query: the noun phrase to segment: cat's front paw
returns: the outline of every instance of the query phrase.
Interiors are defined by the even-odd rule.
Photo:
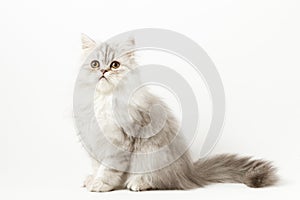
[[[137,192],[140,191],[150,190],[151,188],[151,186],[145,182],[144,182],[140,180],[135,180],[133,181],[129,183],[128,183],[127,187],[129,190]]]
[[[94,177],[93,175],[88,175],[84,181],[83,183],[83,187],[87,187],[87,185],[88,185],[93,181]]]
[[[87,189],[88,191],[93,192],[106,192],[110,191],[114,189],[114,187],[108,184],[104,183],[101,179],[102,178],[94,178],[90,176],[88,177],[87,178],[84,184],[84,185]]]

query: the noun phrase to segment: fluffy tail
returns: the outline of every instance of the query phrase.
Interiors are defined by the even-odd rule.
[[[269,186],[275,184],[278,179],[276,175],[276,170],[270,162],[262,160],[255,160],[248,157],[239,157],[235,155],[220,155],[210,158],[202,159],[193,164],[197,179],[201,181],[202,186],[204,181],[205,184],[222,182],[228,182],[243,183],[250,187],[256,187],[254,188]]]

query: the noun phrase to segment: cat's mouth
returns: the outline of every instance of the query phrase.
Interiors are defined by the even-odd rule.
[[[104,76],[102,76],[99,78],[99,82],[102,78],[103,79],[107,80],[108,79]]]

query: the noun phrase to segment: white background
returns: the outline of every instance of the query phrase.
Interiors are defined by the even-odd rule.
[[[296,0],[260,0],[242,1],[238,0],[208,1],[166,1],[159,0],[113,1],[37,1],[32,0],[20,1],[11,1],[0,2],[0,85],[1,89],[0,104],[0,199],[114,199],[118,198],[131,199],[148,199],[161,198],[184,199],[212,199],[217,198],[244,199],[299,198],[300,176],[300,126],[300,95],[299,91],[300,81],[300,38],[300,3]],[[277,186],[260,189],[251,189],[239,184],[218,184],[190,191],[157,191],[137,193],[126,191],[118,191],[107,193],[89,193],[80,186],[89,166],[89,162],[76,136],[72,120],[72,97],[73,87],[77,73],[80,54],[80,33],[84,32],[94,38],[104,40],[116,34],[133,29],[150,27],[170,29],[186,35],[198,43],[205,49],[216,65],[224,83],[227,100],[227,111],[226,122],[222,137],[212,153],[236,153],[270,159],[278,167],[281,180]]]

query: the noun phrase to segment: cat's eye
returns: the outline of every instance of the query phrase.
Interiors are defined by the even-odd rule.
[[[120,67],[120,63],[117,61],[113,61],[110,66],[110,68],[118,69],[116,68]]]
[[[90,64],[92,68],[99,68],[100,66],[100,65],[99,61],[95,60],[93,60]]]

